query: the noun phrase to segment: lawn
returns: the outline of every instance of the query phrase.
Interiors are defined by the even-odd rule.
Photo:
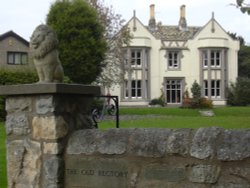
[[[121,116],[120,127],[123,128],[127,128],[131,127],[152,128],[154,127],[159,128],[194,128],[214,126],[222,127],[227,129],[231,129],[250,128],[250,107],[222,107],[213,109],[215,116],[211,117],[202,117],[197,109],[192,109],[170,108],[120,108],[120,118]],[[104,121],[98,124],[100,128],[108,128],[115,127],[114,121]],[[137,119],[132,118],[131,120],[130,116],[134,116],[137,115]],[[127,120],[121,117],[123,116],[129,117]]]
[[[214,126],[222,127],[228,129],[237,129],[250,128],[250,107],[223,107],[213,109],[215,116],[213,117],[202,117],[199,112],[199,110],[193,109],[169,108],[120,108],[120,115],[121,119],[120,122],[120,127],[123,128],[135,127],[146,128],[194,128]],[[0,123],[0,188],[7,188],[6,177],[6,170],[5,147],[5,137],[6,139],[3,123]],[[111,128],[115,128],[115,122],[110,120],[99,123],[99,127],[103,129]]]

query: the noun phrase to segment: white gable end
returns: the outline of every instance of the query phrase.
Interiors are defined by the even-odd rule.
[[[233,40],[227,33],[220,25],[216,20],[212,18],[201,30],[194,38],[198,45],[198,47],[225,47],[232,46],[233,48],[237,48],[238,44],[238,41]]]
[[[128,27],[130,30],[130,34],[132,35],[132,39],[130,45],[131,46],[136,46],[151,47],[152,45],[152,40],[155,40],[154,36],[150,33],[146,27],[135,17],[134,17],[127,23]]]

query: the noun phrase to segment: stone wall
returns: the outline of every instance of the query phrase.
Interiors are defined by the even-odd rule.
[[[69,140],[65,156],[65,184],[67,188],[79,187],[104,188],[191,188],[250,188],[250,129],[246,130],[225,130],[221,128],[211,127],[213,128],[201,128],[197,130],[187,129],[112,129],[104,131],[100,130],[79,130],[72,135]]]
[[[8,188],[250,188],[250,129],[244,130],[225,130],[221,128],[201,128],[196,130],[188,129],[110,129],[105,131],[93,129],[89,115],[89,107],[94,96],[100,94],[100,88],[88,86],[59,84],[34,84],[30,85],[8,86],[0,86],[0,95],[7,95],[6,104],[7,116],[6,120],[7,150]]]
[[[100,94],[100,87],[95,87],[78,85],[56,84],[33,84],[29,85],[0,86],[0,95],[7,95],[6,104],[7,115],[6,120],[7,146],[7,166],[8,188],[64,188],[64,152],[67,141],[70,134],[77,130],[93,128],[93,125],[89,116],[90,112],[89,107],[94,96]]]

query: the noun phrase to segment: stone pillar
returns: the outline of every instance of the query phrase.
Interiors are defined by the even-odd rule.
[[[7,95],[6,104],[6,109],[7,113],[6,122],[7,144],[7,162],[8,188],[63,188],[64,164],[63,155],[68,136],[75,131],[81,129],[94,128],[91,121],[89,108],[94,95],[100,95],[100,87],[91,86],[60,84],[50,84],[34,84],[22,85],[0,86],[0,95]]]

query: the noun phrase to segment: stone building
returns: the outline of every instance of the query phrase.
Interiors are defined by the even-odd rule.
[[[26,68],[32,66],[29,59],[29,42],[14,32],[13,31],[9,31],[5,33],[0,35],[0,68],[3,69],[14,69],[16,68],[21,69]]]
[[[118,95],[120,99],[120,105],[133,106],[144,105],[148,105],[149,101],[162,95],[168,105],[181,105],[183,101],[183,93],[188,90],[191,96],[190,89],[195,80],[202,86],[202,95],[212,100],[214,105],[225,105],[227,100],[226,95],[226,90],[230,83],[236,81],[238,70],[238,59],[239,41],[233,39],[228,34],[216,20],[213,13],[210,20],[204,26],[196,27],[188,25],[185,14],[186,8],[184,4],[180,8],[180,16],[178,25],[172,26],[156,22],[155,13],[155,5],[150,5],[150,15],[149,24],[145,25],[134,15],[127,24],[133,37],[129,46],[125,48],[125,73],[124,82],[118,86],[116,86],[110,91],[112,95]]]

